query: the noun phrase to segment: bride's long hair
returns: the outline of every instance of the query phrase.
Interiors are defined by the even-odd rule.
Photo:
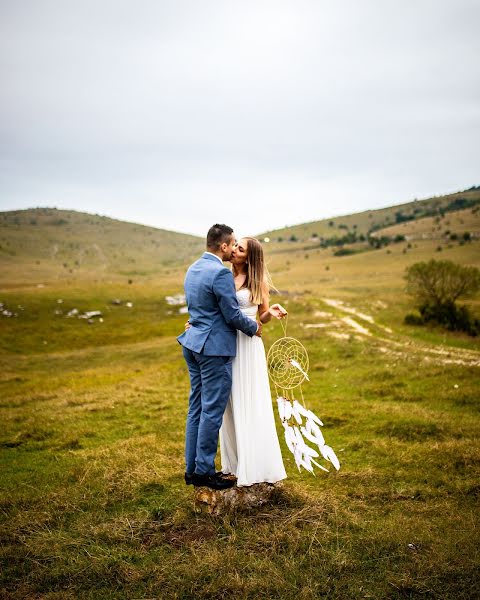
[[[250,237],[245,237],[241,239],[247,240],[247,273],[245,281],[242,287],[250,289],[250,301],[254,304],[260,305],[263,301],[263,296],[266,288],[268,292],[273,291],[277,291],[272,282],[271,277],[265,263],[264,258],[263,248],[261,244],[256,238]],[[234,277],[238,272],[233,264],[233,271]]]

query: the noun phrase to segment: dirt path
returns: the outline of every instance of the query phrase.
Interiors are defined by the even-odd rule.
[[[457,348],[449,346],[439,346],[431,345],[401,336],[388,327],[375,323],[373,317],[362,312],[340,300],[322,298],[322,302],[336,310],[337,314],[330,312],[317,311],[314,317],[321,317],[322,322],[302,324],[307,329],[321,329],[328,335],[337,339],[347,339],[352,335],[375,345],[380,352],[390,355],[398,359],[407,360],[421,360],[428,363],[449,365],[453,364],[480,367],[480,352],[472,349]],[[383,333],[379,336],[370,326],[381,329]],[[355,319],[349,315],[355,315]]]

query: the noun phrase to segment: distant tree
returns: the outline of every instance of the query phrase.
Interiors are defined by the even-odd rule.
[[[472,316],[466,306],[456,306],[457,299],[473,296],[480,288],[480,270],[475,267],[464,267],[447,260],[439,261],[433,259],[428,262],[422,262],[416,263],[407,268],[405,277],[407,282],[407,292],[415,298],[421,317],[421,323],[434,322],[442,325],[451,330],[465,331],[471,335],[477,335],[480,331],[480,321]]]
[[[294,234],[292,234],[289,239],[289,241],[294,242],[298,241],[298,239],[296,235]]]
[[[333,253],[334,256],[345,256],[355,254],[355,250],[354,250],[350,248],[346,248],[342,247]]]
[[[407,283],[407,292],[415,298],[419,304],[429,304],[434,305],[438,304],[455,303],[459,298],[473,296],[480,288],[480,271],[475,267],[464,267],[448,260],[438,261],[433,259],[427,262],[419,262],[408,267],[405,276]]]

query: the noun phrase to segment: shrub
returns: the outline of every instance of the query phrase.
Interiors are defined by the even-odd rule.
[[[480,271],[475,267],[464,267],[447,260],[439,261],[432,259],[427,262],[418,262],[407,268],[405,277],[407,281],[407,292],[415,298],[419,305],[429,304],[433,305],[453,303],[460,298],[474,295],[480,287]]]
[[[474,318],[467,307],[463,305],[458,307],[455,303],[447,303],[445,304],[432,306],[427,304],[419,308],[423,323],[433,322],[444,326],[451,331],[463,331],[474,337],[480,333],[480,320]]]
[[[332,254],[335,256],[343,256],[355,254],[355,250],[348,248],[341,248],[339,249]]]
[[[435,322],[453,331],[464,331],[471,335],[477,335],[480,331],[480,321],[474,318],[466,306],[457,307],[456,303],[457,299],[475,294],[480,287],[480,271],[474,267],[464,267],[449,261],[437,261],[432,259],[428,262],[421,262],[411,265],[406,271],[407,292],[415,298],[421,314],[421,323]],[[421,324],[417,319],[413,319],[412,315],[406,315],[405,324]]]
[[[408,325],[423,325],[424,323],[423,318],[419,315],[412,313],[408,313],[404,318],[404,323]]]

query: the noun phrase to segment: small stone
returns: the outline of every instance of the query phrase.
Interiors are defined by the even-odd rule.
[[[167,303],[168,304],[172,306],[185,304],[186,300],[184,294],[176,294],[178,295],[170,296],[166,296],[165,299]]]

